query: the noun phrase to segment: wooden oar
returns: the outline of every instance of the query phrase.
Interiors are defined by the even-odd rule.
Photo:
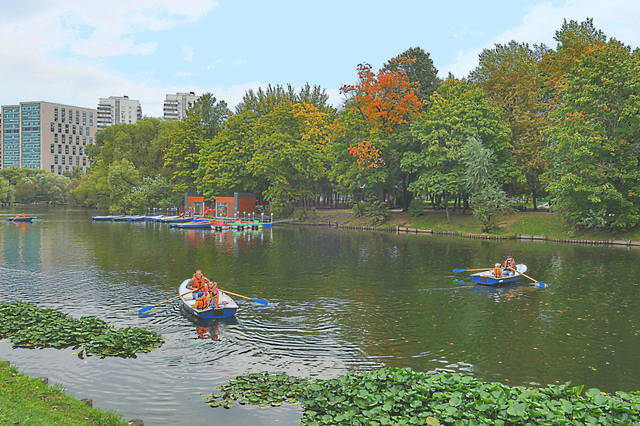
[[[453,269],[452,272],[456,273],[472,271],[481,271],[490,270],[494,268],[477,268],[475,269]]]
[[[141,314],[146,312],[156,307],[183,296],[194,292],[196,290],[191,290],[191,291],[184,293],[172,298],[159,303],[155,305],[149,306],[144,307],[138,310],[138,313]]]
[[[267,306],[268,304],[268,302],[264,300],[255,298],[252,298],[238,294],[222,289],[218,289],[224,293],[226,293],[242,298]]]
[[[533,282],[533,284],[539,287],[547,287],[547,284],[540,282],[525,274],[515,269],[511,268],[508,268],[515,273],[519,274],[527,278]]]

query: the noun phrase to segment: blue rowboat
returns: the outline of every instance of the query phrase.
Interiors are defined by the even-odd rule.
[[[117,216],[113,218],[113,221],[120,222],[133,222],[140,221],[144,220],[144,216],[134,215],[135,216],[130,216],[124,215],[126,216]]]
[[[516,269],[519,273],[507,272],[511,275],[507,275],[503,272],[502,277],[494,277],[492,270],[480,272],[471,275],[471,280],[476,283],[482,285],[497,285],[514,282],[522,277],[521,273],[526,273],[527,269],[527,266],[523,264],[516,265]]]
[[[192,218],[185,218],[181,217],[177,216],[179,217],[173,217],[165,218],[160,221],[163,223],[182,223],[191,222],[192,220]]]
[[[216,319],[229,318],[235,316],[238,306],[230,296],[220,291],[219,294],[219,308],[215,310],[215,306],[211,306],[204,309],[200,310],[195,307],[195,301],[192,293],[181,296],[181,300],[184,307],[188,312],[201,319]],[[183,294],[189,291],[188,285],[192,283],[192,279],[185,279],[179,287],[179,294]]]
[[[31,223],[33,221],[34,217],[10,217],[6,220],[13,222],[27,222]]]
[[[192,221],[194,222],[178,223],[172,223],[168,226],[171,228],[188,229],[211,229],[211,224],[208,220],[208,222],[200,221]]]
[[[117,217],[115,216],[93,216],[92,219],[94,221],[113,221],[114,217]]]

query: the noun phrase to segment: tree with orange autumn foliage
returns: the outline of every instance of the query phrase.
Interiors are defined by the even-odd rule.
[[[381,71],[376,74],[372,71],[371,65],[367,63],[362,63],[357,66],[359,82],[355,85],[345,85],[340,89],[342,93],[352,96],[363,116],[377,128],[385,133],[391,133],[398,126],[407,123],[418,115],[422,104],[415,92],[415,84],[410,81],[405,71]],[[399,57],[396,61],[410,61],[410,59]]]

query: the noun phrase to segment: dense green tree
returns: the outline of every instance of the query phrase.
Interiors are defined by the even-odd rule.
[[[382,68],[382,71],[404,72],[412,83],[416,83],[416,93],[423,102],[427,101],[431,95],[437,88],[441,82],[437,75],[438,71],[435,67],[429,53],[418,47],[413,47],[406,50],[387,62]]]
[[[15,200],[15,187],[10,184],[9,180],[5,179],[4,177],[0,177],[0,203],[4,204],[13,203]]]
[[[206,93],[197,99],[193,105],[186,111],[189,118],[195,119],[203,130],[203,135],[205,139],[210,139],[216,136],[231,113],[225,101],[219,101],[210,93]]]
[[[463,184],[465,173],[465,168],[462,162],[462,146],[469,137],[475,137],[494,153],[496,162],[495,175],[499,185],[505,185],[514,181],[517,174],[510,151],[510,131],[499,110],[491,105],[484,91],[467,82],[458,80],[446,80],[430,98],[426,112],[415,120],[411,125],[411,131],[420,143],[420,151],[406,153],[402,160],[402,166],[405,171],[415,173],[417,179],[409,184],[409,189],[422,198],[433,197],[448,211],[448,201],[467,192]]]
[[[131,161],[124,159],[113,163],[109,166],[107,176],[107,182],[109,189],[109,193],[110,201],[109,210],[114,213],[124,212],[125,208],[122,203],[123,199],[137,186],[141,183],[142,177],[140,173],[135,167]]]
[[[244,95],[242,100],[236,107],[236,113],[239,114],[246,111],[250,111],[259,117],[272,111],[278,106],[284,103],[307,103],[313,105],[322,111],[331,113],[335,110],[328,102],[329,98],[324,89],[317,85],[312,86],[307,82],[298,92],[293,86],[289,84],[285,86],[277,85],[268,85],[266,89],[258,88],[258,90],[249,89]]]
[[[567,78],[566,88],[562,91],[561,108],[554,115],[554,124],[547,133],[551,143],[547,153],[554,166],[547,175],[548,189],[557,209],[572,224],[583,227],[596,228],[629,229],[640,222],[640,133],[640,54],[612,39],[606,44],[600,45],[584,56],[572,69]]]
[[[531,47],[527,44],[512,41],[506,45],[496,44],[494,48],[484,50],[479,56],[479,66],[470,74],[470,80],[476,83],[485,90],[494,105],[501,111],[511,130],[514,159],[519,163],[522,173],[526,180],[525,192],[531,196],[535,209],[538,196],[543,190],[540,177],[547,168],[547,163],[542,154],[544,143],[542,132],[548,126],[546,116],[547,104],[543,99],[543,90],[544,80],[540,70],[540,64],[543,56],[548,50],[545,46],[537,45]]]
[[[170,171],[170,175],[174,185],[174,190],[178,192],[185,192],[194,191],[196,186],[195,182],[196,174],[200,161],[200,152],[206,143],[205,130],[200,124],[199,117],[189,117],[178,124],[169,131],[168,136],[169,144],[164,153],[164,165]]]
[[[95,167],[81,177],[75,188],[71,191],[71,195],[74,202],[79,205],[101,209],[108,209],[111,201],[109,184],[108,183],[108,167]]]
[[[118,212],[128,214],[145,213],[146,209],[151,207],[158,208],[167,208],[180,206],[182,200],[182,196],[173,192],[171,181],[167,178],[160,175],[155,177],[145,177],[139,185],[131,187],[129,191],[117,203]]]

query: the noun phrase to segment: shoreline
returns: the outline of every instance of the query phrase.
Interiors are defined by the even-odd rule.
[[[426,234],[464,238],[471,239],[494,240],[515,240],[533,242],[549,242],[576,245],[607,246],[622,246],[632,248],[640,247],[640,241],[628,240],[607,240],[573,239],[555,238],[544,235],[519,234],[509,235],[499,235],[467,233],[456,231],[450,231],[421,228],[413,228],[396,225],[395,227],[385,226],[359,225],[347,225],[336,222],[311,222],[291,221],[290,224],[298,226],[324,226],[339,229],[380,232],[390,232],[398,234],[402,233],[411,234]]]

